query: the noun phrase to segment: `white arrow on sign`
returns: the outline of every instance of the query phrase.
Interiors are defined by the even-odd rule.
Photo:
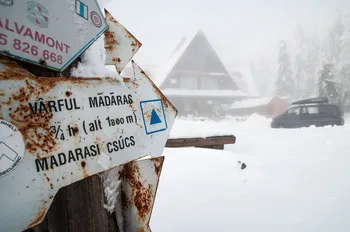
[[[0,66],[0,119],[14,126],[22,135],[25,149],[23,159],[15,168],[0,176],[0,186],[6,186],[1,188],[0,195],[0,205],[7,211],[0,211],[0,231],[18,231],[34,226],[42,221],[55,195],[60,188],[95,174],[107,170],[106,166],[101,164],[99,160],[102,155],[111,157],[108,169],[147,155],[161,155],[176,116],[177,111],[139,67],[133,62],[135,77],[125,78],[121,81],[114,79],[88,78],[37,78],[27,74],[24,70],[19,72],[21,68],[10,62],[3,62]]]
[[[115,65],[117,72],[120,74],[124,68],[129,62],[132,57],[134,56],[141,46],[142,44],[125,28],[105,9],[106,20],[108,27],[104,34],[105,36],[104,44],[105,44],[106,59],[105,64],[108,65]]]
[[[15,1],[10,4],[2,4],[0,7],[0,26],[1,30],[0,37],[0,53],[8,56],[58,71],[62,71],[70,64],[96,40],[108,27],[96,0],[75,0],[57,1],[38,0],[34,1]]]

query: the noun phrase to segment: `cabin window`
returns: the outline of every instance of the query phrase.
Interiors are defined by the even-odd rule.
[[[198,83],[197,78],[193,77],[183,76],[179,79],[180,81],[180,88],[183,89],[198,89]]]
[[[218,78],[208,77],[201,77],[200,79],[201,89],[208,90],[214,89],[218,89]]]

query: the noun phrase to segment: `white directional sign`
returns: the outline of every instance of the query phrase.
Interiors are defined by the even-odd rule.
[[[133,62],[134,76],[126,78],[121,81],[113,79],[87,78],[38,78],[28,74],[10,61],[0,63],[0,187],[0,207],[7,210],[0,210],[0,231],[20,231],[38,224],[44,217],[57,191],[62,187],[87,177],[116,166],[147,155],[160,155],[165,145],[177,111],[137,65]]]
[[[122,25],[105,9],[105,15],[108,28],[104,33],[105,37],[104,39],[105,45],[106,58],[105,63],[107,65],[114,65],[118,73],[120,74],[124,68],[129,62],[130,60],[136,53],[138,51],[142,44]]]
[[[58,71],[62,71],[84,51],[107,29],[107,25],[98,5],[96,0],[49,0],[22,1],[14,0],[2,0],[0,3],[0,53],[18,59],[29,62]]]

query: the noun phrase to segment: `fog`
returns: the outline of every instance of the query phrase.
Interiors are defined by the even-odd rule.
[[[296,24],[299,23],[308,28],[321,30],[328,27],[329,21],[334,19],[337,9],[343,9],[350,2],[346,0],[282,0],[251,0],[247,1],[227,0],[206,1],[200,0],[153,0],[147,1],[137,0],[131,1],[125,0],[109,1],[106,7],[119,21],[142,41],[143,46],[135,58],[141,65],[162,65],[183,35],[187,35],[199,28],[203,30],[222,60],[227,66],[240,65],[245,65],[251,60],[264,59],[272,64],[276,62],[278,41],[282,39],[292,39],[295,33]]]
[[[336,99],[335,94],[325,93],[320,94],[320,72],[325,64],[341,65],[333,63],[334,58],[326,55],[332,53],[328,43],[330,33],[339,15],[346,15],[350,7],[350,2],[346,0],[287,0],[283,1],[273,0],[252,0],[248,1],[226,0],[207,1],[197,0],[169,0],[165,1],[157,0],[144,1],[138,0],[133,1],[122,0],[118,1],[109,1],[105,7],[132,33],[144,44],[133,59],[143,67],[158,70],[164,68],[169,57],[183,36],[188,36],[194,33],[199,29],[203,31],[206,37],[227,69],[234,69],[239,71],[246,86],[238,89],[252,95],[247,89],[258,89],[253,94],[261,96],[286,96],[293,100],[309,97],[333,95],[333,101],[342,105],[346,104]],[[341,99],[346,91],[343,89],[335,92]],[[338,33],[340,38],[347,30]],[[336,78],[346,80],[342,75]],[[287,67],[280,67],[287,62]],[[281,42],[284,47],[281,51]]]

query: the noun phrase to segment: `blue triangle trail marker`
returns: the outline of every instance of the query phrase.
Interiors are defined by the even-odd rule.
[[[162,122],[161,121],[155,110],[153,109],[152,111],[150,125],[158,124]]]

